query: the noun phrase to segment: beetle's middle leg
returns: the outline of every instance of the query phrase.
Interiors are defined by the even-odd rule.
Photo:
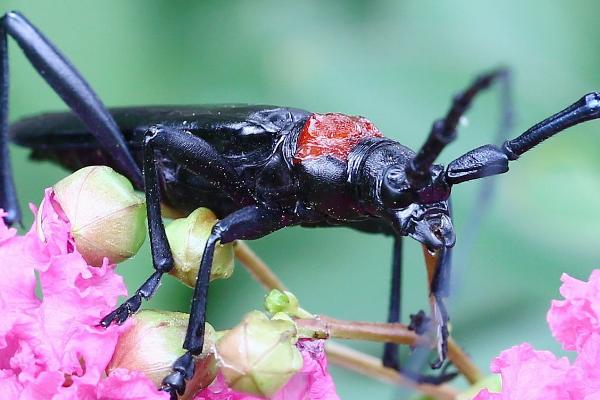
[[[401,236],[395,235],[393,251],[391,280],[389,305],[388,314],[388,323],[400,322],[401,320],[402,264],[402,250],[403,240]],[[399,346],[394,343],[385,343],[382,359],[383,365],[398,370],[400,369],[399,350]]]
[[[203,349],[206,317],[207,295],[214,251],[218,241],[223,244],[238,240],[251,240],[260,238],[293,223],[293,216],[287,216],[279,210],[274,210],[258,205],[250,205],[236,211],[216,223],[207,241],[203,255],[194,292],[186,336],[183,347],[187,352],[175,361],[172,368],[172,372],[163,380],[163,390],[168,392],[173,400],[177,399],[177,393],[182,394],[185,390],[186,383],[194,374],[194,356],[201,354]]]
[[[246,204],[254,202],[240,184],[236,173],[223,157],[208,143],[202,139],[180,130],[163,126],[155,126],[146,130],[144,141],[144,156],[143,165],[148,224],[154,272],[140,287],[133,296],[126,300],[122,305],[102,319],[101,325],[107,327],[114,322],[120,324],[139,309],[143,299],[149,299],[155,292],[164,273],[170,272],[174,265],[173,256],[167,239],[161,215],[158,176],[156,165],[158,154],[165,154],[179,164],[207,177],[221,186],[241,204]]]

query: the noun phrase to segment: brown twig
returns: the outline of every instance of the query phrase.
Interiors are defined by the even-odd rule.
[[[326,348],[329,361],[348,369],[356,372],[388,383],[411,387],[420,392],[437,400],[454,400],[458,396],[458,392],[447,384],[440,385],[422,384],[416,384],[411,380],[406,378],[393,369],[383,366],[380,359],[339,344],[335,342],[327,341]]]
[[[340,320],[321,315],[315,318],[304,318],[295,320],[298,327],[302,329],[315,332],[315,336],[327,338],[365,340],[383,342],[389,342],[408,345],[415,345],[419,343],[425,344],[425,339],[417,334],[413,331],[408,329],[406,325],[398,323],[381,323]]]

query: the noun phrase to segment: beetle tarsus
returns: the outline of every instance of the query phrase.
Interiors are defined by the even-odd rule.
[[[189,350],[175,361],[172,368],[172,372],[163,379],[161,390],[169,393],[172,399],[177,399],[177,394],[181,395],[185,392],[186,386],[186,381],[188,381],[194,376],[195,368],[194,359],[192,354]]]
[[[152,274],[136,292],[135,294],[128,299],[119,307],[107,315],[101,320],[100,325],[104,327],[108,327],[114,322],[120,325],[126,321],[130,316],[138,311],[141,306],[143,299],[148,300],[154,294],[160,282],[163,272],[157,271]]]
[[[431,321],[431,317],[430,319],[423,310],[419,310],[416,314],[410,314],[410,322],[407,329],[411,330],[420,335],[422,335],[429,329],[429,325]]]
[[[138,311],[141,305],[142,300],[142,296],[140,294],[136,294],[127,300],[123,304],[103,318],[100,323],[101,326],[106,328],[110,326],[113,322],[119,325],[123,324],[131,315]]]

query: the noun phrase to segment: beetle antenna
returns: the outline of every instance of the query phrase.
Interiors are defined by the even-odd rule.
[[[505,68],[500,68],[491,72],[482,75],[476,78],[468,88],[454,97],[450,108],[445,117],[435,121],[425,142],[416,155],[408,164],[406,170],[406,175],[411,187],[416,190],[420,189],[429,184],[431,179],[431,175],[430,170],[435,160],[446,146],[455,139],[457,127],[461,118],[467,111],[470,107],[473,100],[480,92],[489,87],[492,82],[498,78],[506,78],[510,72]]]

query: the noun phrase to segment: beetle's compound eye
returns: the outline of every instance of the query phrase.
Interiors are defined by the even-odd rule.
[[[415,196],[408,183],[404,169],[395,166],[391,166],[385,171],[382,184],[381,193],[382,199],[385,207],[391,209],[396,209],[408,207],[415,200]]]

